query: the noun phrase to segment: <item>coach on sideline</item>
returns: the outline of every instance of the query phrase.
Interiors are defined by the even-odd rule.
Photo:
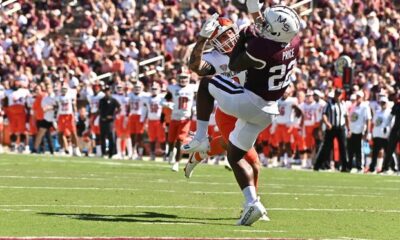
[[[100,100],[99,104],[100,126],[100,132],[101,148],[103,156],[105,156],[106,150],[106,137],[108,140],[108,155],[110,159],[113,156],[114,152],[114,128],[113,124],[115,119],[115,114],[120,110],[120,105],[117,100],[112,97],[112,92],[110,87],[106,85],[105,89],[105,96]]]
[[[321,147],[316,157],[316,162],[314,166],[314,170],[325,169],[330,169],[330,153],[333,148],[333,144],[334,138],[337,138],[339,145],[341,168],[342,172],[348,172],[348,165],[346,147],[346,132],[345,125],[348,130],[349,128],[349,122],[347,113],[346,109],[344,105],[340,99],[343,91],[341,89],[337,89],[334,91],[334,95],[327,104],[325,108],[323,113],[322,120],[326,127],[324,139]]]

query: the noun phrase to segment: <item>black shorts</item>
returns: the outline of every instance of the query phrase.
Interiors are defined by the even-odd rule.
[[[40,128],[50,129],[53,125],[53,123],[51,122],[49,122],[45,120],[38,120],[37,123],[37,127]]]

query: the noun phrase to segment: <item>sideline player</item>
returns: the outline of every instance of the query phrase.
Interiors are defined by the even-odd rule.
[[[139,81],[135,81],[133,88],[133,92],[129,94],[129,111],[130,113],[129,118],[130,140],[132,142],[126,143],[132,145],[133,151],[134,156],[137,151],[137,160],[142,160],[143,152],[144,148],[143,147],[143,136],[145,123],[144,120],[146,119],[141,116],[146,115],[147,108],[144,107],[144,103],[145,99],[150,95],[143,91],[143,84]],[[132,154],[131,159],[135,158]]]
[[[102,90],[104,83],[97,80],[92,86],[94,94],[93,95],[89,97],[90,117],[90,126],[91,132],[95,137],[96,154],[97,158],[102,156],[101,147],[100,128],[99,123],[100,125],[99,106],[100,101],[105,95],[105,94]]]
[[[228,159],[233,170],[237,181],[244,194],[246,201],[243,213],[237,224],[242,225],[250,225],[259,219],[266,212],[265,208],[257,198],[253,170],[246,161],[242,159],[246,152],[251,149],[259,133],[269,125],[274,117],[278,113],[277,100],[282,96],[290,82],[290,74],[295,65],[299,49],[300,39],[297,35],[300,29],[300,18],[294,10],[285,6],[274,6],[265,10],[262,15],[259,9],[258,0],[248,0],[246,4],[249,11],[255,20],[255,24],[245,28],[239,33],[239,39],[230,56],[229,68],[233,71],[242,71],[247,70],[247,80],[244,87],[229,78],[219,75],[212,77],[206,77],[201,80],[199,87],[197,103],[197,131],[192,141],[181,148],[185,151],[191,152],[208,150],[209,146],[207,132],[209,117],[212,111],[215,99],[223,111],[238,118],[234,129],[229,135]],[[231,100],[235,95],[235,101]]]
[[[140,120],[142,123],[147,116],[148,122],[148,135],[150,143],[150,160],[155,160],[156,156],[156,143],[159,142],[161,149],[165,149],[165,131],[163,123],[161,121],[161,117],[162,113],[163,103],[165,100],[160,93],[160,87],[158,83],[153,83],[151,89],[150,96],[144,99],[144,105],[147,109],[145,112],[148,114],[142,114]]]
[[[58,113],[57,122],[59,138],[59,141],[61,148],[60,152],[63,154],[69,149],[69,145],[67,139],[70,135],[73,149],[73,155],[78,157],[82,155],[81,154],[77,144],[77,136],[75,120],[76,106],[76,100],[72,94],[68,94],[68,87],[65,83],[61,87],[61,94],[57,98],[57,105]]]
[[[188,136],[191,122],[192,108],[194,101],[196,89],[197,87],[194,85],[189,83],[190,76],[187,70],[185,69],[180,73],[178,75],[178,84],[168,86],[168,92],[166,98],[166,100],[172,99],[173,103],[173,107],[170,125],[169,124],[168,141],[168,154],[169,162],[173,163],[172,170],[176,172],[179,171],[179,163],[181,159],[181,146]]]
[[[116,87],[116,92],[112,97],[117,100],[120,106],[120,110],[115,120],[115,129],[117,138],[116,143],[117,155],[113,156],[113,158],[118,159],[125,159],[125,146],[127,149],[128,155],[128,159],[133,155],[132,146],[130,137],[129,126],[129,97],[127,97],[125,91],[124,93],[124,88],[123,83],[118,83]]]
[[[26,124],[29,118],[27,106],[27,100],[30,95],[29,91],[26,87],[26,83],[21,80],[15,80],[11,82],[11,88],[5,92],[6,97],[5,100],[6,114],[9,121],[10,130],[11,134],[10,138],[11,142],[11,151],[15,151],[17,147],[16,143],[20,143],[18,147],[19,152],[27,151],[29,146],[24,144],[28,141],[28,136],[26,130]]]

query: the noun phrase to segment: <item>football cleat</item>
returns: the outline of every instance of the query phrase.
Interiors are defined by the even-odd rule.
[[[269,217],[268,218],[267,213],[263,214],[259,220],[260,221],[267,221],[267,222],[271,221]]]
[[[194,138],[193,138],[191,142],[188,143],[183,145],[181,148],[182,151],[189,152],[205,152],[209,151],[210,147],[209,141],[208,137],[205,138],[201,140],[198,140]]]
[[[172,166],[171,170],[175,172],[178,172],[179,170],[179,162],[175,162]]]
[[[194,168],[202,161],[197,161],[195,157],[195,154],[197,153],[191,153],[189,157],[189,159],[184,169],[186,179],[187,178],[191,178]],[[207,155],[203,153],[199,153],[202,158],[203,159],[207,157]]]
[[[254,203],[248,204],[244,207],[244,210],[240,218],[237,223],[237,225],[242,225],[249,226],[251,225],[258,220],[264,215],[266,215],[266,210],[265,208],[260,201],[256,200]]]

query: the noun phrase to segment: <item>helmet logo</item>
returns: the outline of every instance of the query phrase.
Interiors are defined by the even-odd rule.
[[[279,23],[283,23],[283,27],[282,30],[286,32],[290,31],[289,30],[289,26],[286,22],[287,20],[286,18],[282,18],[282,17],[283,16],[279,15],[277,20]]]

